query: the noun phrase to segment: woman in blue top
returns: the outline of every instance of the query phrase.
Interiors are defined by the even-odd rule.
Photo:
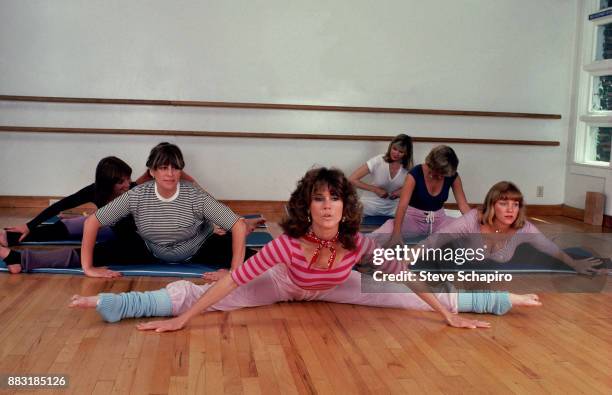
[[[409,172],[402,188],[395,218],[404,220],[389,220],[373,233],[374,238],[387,238],[390,234],[392,242],[400,242],[402,235],[429,234],[435,232],[443,226],[448,218],[445,213],[443,206],[447,199],[451,189],[462,215],[470,210],[462,185],[461,179],[457,171],[459,161],[453,149],[443,144],[432,149],[426,158],[424,163],[416,166]]]

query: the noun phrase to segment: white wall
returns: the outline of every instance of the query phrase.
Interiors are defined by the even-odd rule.
[[[282,1],[108,1],[102,2],[9,0],[0,3],[0,93],[22,95],[264,102],[311,104],[406,107],[562,114],[562,120],[546,120],[290,111],[49,104],[0,102],[0,124],[4,125],[365,134],[394,135],[401,132],[422,136],[561,140],[561,147],[453,145],[461,159],[460,170],[470,202],[481,201],[489,186],[500,179],[514,179],[522,188],[530,204],[561,204],[564,200],[568,124],[577,6],[576,0],[418,1],[316,1],[287,3]],[[123,158],[141,173],[149,148],[161,140],[175,141],[185,152],[189,171],[219,198],[285,200],[300,175],[314,164],[335,165],[348,172],[385,148],[385,143],[201,138],[48,135],[0,133],[0,195],[64,195],[92,180],[96,162],[110,153]],[[432,144],[416,144],[416,160],[422,160]],[[544,198],[534,197],[537,185],[544,185]]]
[[[585,207],[586,191],[600,192],[606,194],[605,214],[612,215],[612,167],[601,167],[576,163],[575,158],[580,158],[580,144],[577,139],[585,125],[579,121],[579,117],[585,114],[588,107],[590,79],[589,74],[583,70],[583,65],[592,62],[592,52],[594,31],[592,27],[592,22],[588,21],[588,15],[598,9],[600,2],[593,0],[578,2],[576,26],[577,37],[575,43],[575,57],[571,103],[571,108],[569,120],[570,128],[568,142],[568,157],[566,171],[565,198],[564,203],[570,206],[582,209]]]

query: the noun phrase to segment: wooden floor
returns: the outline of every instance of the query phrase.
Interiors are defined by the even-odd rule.
[[[76,293],[91,295],[101,292],[156,289],[175,279],[130,277],[112,281],[60,275],[0,275],[0,373],[68,374],[70,382],[66,392],[78,394],[141,393],[145,394],[188,393],[206,394],[237,393],[283,394],[300,393],[567,393],[612,394],[612,296],[609,285],[606,292],[594,294],[541,294],[544,306],[537,309],[516,309],[502,317],[486,316],[493,328],[484,330],[460,330],[445,326],[434,313],[407,311],[321,303],[287,303],[226,313],[209,313],[194,320],[186,330],[168,334],[142,333],[135,330],[136,319],[114,324],[103,323],[95,311],[73,310],[66,307],[69,297]],[[565,217],[536,218],[535,223],[546,232],[592,232],[597,230]],[[0,211],[0,227],[22,219],[23,213]]]

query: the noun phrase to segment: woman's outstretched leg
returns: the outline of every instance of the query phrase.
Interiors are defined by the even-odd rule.
[[[509,297],[510,301],[513,306],[536,307],[542,306],[541,300],[540,302],[539,297],[537,294],[517,294],[509,293]]]
[[[73,296],[69,305],[70,307],[95,308],[104,320],[108,322],[117,322],[125,318],[152,317],[150,316],[163,317],[172,315],[172,302],[166,289],[162,289],[155,291],[135,292],[119,293],[121,294],[102,293],[96,296],[86,297],[78,295]]]
[[[244,285],[237,288],[225,297],[208,309],[208,311],[229,311],[249,307],[254,307],[274,304],[278,302],[290,300],[291,297],[284,284],[282,276],[286,276],[283,265],[277,265],[252,281]],[[166,287],[172,301],[172,311],[173,315],[177,316],[186,311],[198,301],[202,296],[214,284],[197,285],[188,281],[181,280],[170,284]]]
[[[431,307],[421,299],[418,295],[402,284],[386,284],[385,290],[390,292],[361,292],[361,274],[353,271],[344,283],[328,291],[323,292],[317,296],[317,300],[339,303],[345,303],[370,306],[398,308],[414,310],[426,310],[431,311]],[[452,313],[463,312],[486,313],[500,315],[504,314],[516,306],[538,306],[542,305],[536,294],[519,295],[506,292],[453,292],[435,293],[437,299]],[[366,282],[372,279],[365,279]]]
[[[117,294],[103,293],[96,296],[87,296],[73,295],[69,307],[95,308],[106,322],[116,322],[125,318],[178,316],[195,304],[213,284],[208,284],[200,286],[189,281],[181,280],[168,284],[166,288],[155,291],[137,292],[130,292]],[[275,280],[278,270],[274,268],[247,284],[238,288],[211,307],[208,311],[229,311],[247,307],[253,307],[273,304],[282,301],[290,300],[290,293]]]
[[[413,310],[421,310],[430,311],[431,307],[416,294],[403,284],[385,284],[384,289],[377,288],[382,292],[362,292],[362,274],[353,270],[345,282],[332,289],[323,292],[317,296],[317,300],[339,303],[343,303],[378,307],[397,308]],[[450,311],[454,313],[458,312],[456,293],[435,293],[438,300]],[[365,278],[364,281],[374,281],[370,278]]]
[[[457,294],[458,306],[459,312],[488,313],[498,315],[503,315],[508,312],[511,308],[520,306],[531,307],[542,306],[538,296],[534,294],[526,294],[520,295],[507,292],[484,291],[476,292],[461,292]]]
[[[55,250],[31,250],[17,251],[4,247],[0,247],[0,259],[4,260],[10,273],[15,274],[22,272],[28,272],[34,269],[41,268],[76,268],[80,267],[80,258],[77,250],[69,248],[63,248]]]

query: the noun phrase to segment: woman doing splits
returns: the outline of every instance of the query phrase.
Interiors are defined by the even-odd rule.
[[[416,166],[410,170],[402,188],[395,218],[388,221],[370,235],[381,242],[391,238],[392,242],[400,242],[402,235],[432,234],[443,226],[449,219],[445,214],[443,206],[448,198],[451,188],[462,215],[471,210],[467,202],[460,177],[457,171],[459,161],[453,149],[447,146],[441,145],[432,149],[425,159],[425,163]]]
[[[540,305],[536,295],[516,295],[505,293],[448,293],[435,295],[428,293],[361,293],[361,273],[352,270],[354,265],[374,250],[376,244],[358,233],[361,216],[361,208],[354,188],[339,170],[320,168],[309,171],[299,182],[288,203],[288,215],[281,225],[285,233],[268,244],[259,252],[216,283],[199,286],[187,281],[173,282],[163,289],[151,292],[133,292],[118,294],[105,293],[90,297],[74,295],[70,307],[95,307],[105,321],[114,322],[130,317],[155,316],[176,316],[172,319],[139,324],[138,329],[162,332],[182,329],[191,318],[205,311],[227,311],[248,307],[267,305],[283,301],[322,301],[407,309],[434,310],[441,314],[450,326],[468,328],[489,327],[489,323],[465,318],[454,313],[464,311],[503,314],[513,305]],[[403,267],[400,263],[390,262],[390,266]]]
[[[21,253],[0,246],[0,259],[4,259],[11,273],[16,273],[42,267],[81,267],[86,275],[92,277],[118,277],[120,273],[98,266],[112,264],[145,264],[157,261],[168,262],[192,261],[205,263],[212,266],[237,268],[245,259],[245,241],[247,226],[242,218],[194,184],[179,180],[185,162],[178,146],[168,143],[161,143],[151,150],[147,163],[149,171],[154,180],[135,187],[100,209],[86,220],[81,250],[67,249],[51,251],[25,251]],[[96,237],[101,226],[111,225],[129,215],[133,216],[138,231],[109,241],[96,244]],[[213,223],[232,233],[224,236],[213,234]],[[246,249],[247,257],[254,254],[254,250]]]
[[[371,192],[361,196],[364,216],[395,216],[399,196],[406,177],[413,163],[413,146],[411,137],[405,134],[400,134],[393,139],[389,145],[386,154],[373,157],[354,171],[349,178],[352,184],[358,188]],[[371,184],[361,181],[367,174],[371,174]]]

